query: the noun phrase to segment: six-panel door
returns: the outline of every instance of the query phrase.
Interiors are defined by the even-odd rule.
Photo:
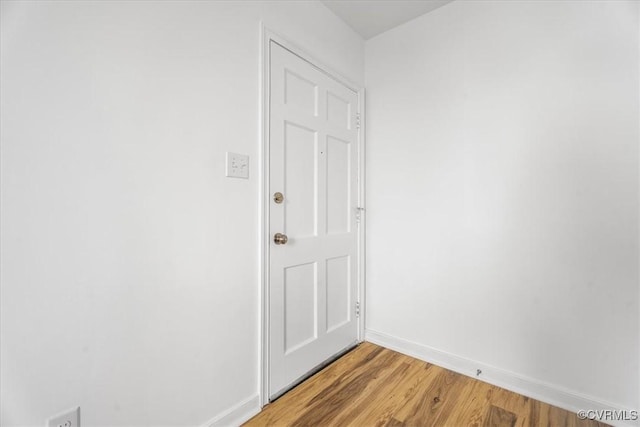
[[[357,320],[354,312],[357,295],[357,250],[358,228],[357,219],[358,130],[356,124],[358,103],[357,94],[308,62],[272,41],[270,45],[270,110],[269,127],[270,149],[270,196],[279,191],[285,196],[282,202],[270,201],[269,323],[270,331],[269,353],[270,397],[278,394],[299,380],[314,368],[341,351],[355,344],[357,340]],[[288,236],[287,244],[276,244],[272,238],[277,232]]]

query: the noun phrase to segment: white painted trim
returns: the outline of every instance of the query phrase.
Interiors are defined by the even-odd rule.
[[[257,394],[237,404],[218,415],[203,425],[203,427],[234,427],[239,426],[250,419],[261,411],[260,400],[260,396]]]
[[[367,216],[366,207],[366,165],[365,158],[366,148],[365,144],[366,138],[366,96],[365,89],[363,88],[358,91],[358,97],[360,120],[359,138],[358,142],[359,156],[359,160],[358,164],[359,168],[358,180],[359,186],[359,207],[364,208],[360,212],[360,226],[358,245],[358,259],[359,263],[358,280],[358,299],[360,303],[360,316],[358,332],[358,341],[362,343],[365,339],[366,309],[366,229],[366,220]]]
[[[260,114],[259,161],[260,169],[258,173],[259,187],[259,200],[258,198],[260,216],[259,233],[260,290],[259,311],[259,326],[258,330],[260,335],[259,352],[259,384],[260,408],[264,407],[268,403],[269,387],[269,374],[268,370],[269,362],[269,318],[268,314],[269,300],[268,286],[269,268],[269,237],[268,233],[269,227],[269,208],[266,195],[268,191],[269,184],[268,180],[269,172],[269,122],[268,118],[269,104],[269,47],[270,39],[268,35],[268,29],[260,21]]]
[[[268,404],[269,388],[269,315],[268,311],[269,303],[268,281],[269,277],[269,200],[268,196],[269,182],[269,82],[269,45],[272,40],[284,47],[311,64],[335,80],[357,93],[359,113],[361,118],[361,124],[358,143],[359,149],[359,193],[358,198],[364,208],[365,151],[364,134],[365,105],[364,100],[364,88],[352,82],[328,67],[314,57],[268,28],[261,21],[260,26],[260,78],[259,82],[260,92],[260,119],[259,176],[259,207],[260,211],[259,238],[260,283],[259,322],[260,339],[259,352],[259,396],[260,408]],[[365,216],[363,211],[361,219],[358,254],[358,261],[360,265],[358,277],[358,289],[361,314],[359,318],[358,337],[359,342],[364,341],[365,291],[365,264],[364,252]]]
[[[291,42],[277,33],[262,25],[263,35],[263,46],[264,52],[268,52],[269,41],[274,41],[286,49],[290,51],[322,72],[354,92],[359,93],[364,89],[359,85],[354,83],[334,70],[324,64],[325,63],[309,53],[299,46]],[[263,58],[266,62],[267,57]]]
[[[629,411],[636,408],[626,408],[569,390],[556,385],[546,383],[463,357],[407,340],[369,329],[365,331],[365,340],[421,360],[482,381],[567,410],[576,413],[580,410],[607,410],[618,411],[625,410]],[[621,427],[635,427],[639,424],[608,421],[602,420],[606,423]],[[476,369],[482,370],[481,376],[476,376]]]

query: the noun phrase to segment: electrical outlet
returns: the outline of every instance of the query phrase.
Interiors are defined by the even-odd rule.
[[[48,420],[47,427],[80,427],[80,407],[75,407],[77,408],[72,409],[52,418]]]
[[[246,178],[245,179],[249,178],[249,156],[235,153],[227,152],[226,155],[226,177]]]

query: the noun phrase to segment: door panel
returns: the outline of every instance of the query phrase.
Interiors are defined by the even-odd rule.
[[[317,265],[315,262],[285,268],[284,286],[285,300],[285,321],[284,325],[285,345],[285,354],[288,354],[317,338]]]
[[[280,230],[292,238],[308,237],[317,235],[317,189],[318,163],[317,159],[318,147],[316,131],[285,121],[284,144],[284,184],[283,191],[287,201],[284,206],[284,220],[285,228]]]
[[[327,138],[327,169],[332,172],[327,174],[327,233],[350,233],[350,218],[353,213],[351,209],[351,143],[329,136]]]
[[[273,397],[292,385],[316,367],[357,342],[358,326],[355,310],[357,291],[357,248],[358,236],[357,213],[358,131],[355,125],[358,106],[357,94],[311,64],[272,41],[270,45],[269,118],[269,230],[271,238],[269,252],[269,395]],[[277,233],[285,233],[289,240],[284,244],[276,244],[272,237]],[[276,203],[271,198],[276,191],[285,194],[282,203]]]
[[[318,100],[318,87],[314,82],[310,81],[288,69],[285,70],[284,103],[289,106],[298,109],[301,113],[305,113],[310,115],[317,116]]]
[[[351,311],[349,305],[351,299],[349,294],[351,277],[350,276],[350,258],[348,255],[329,259],[327,261],[327,334],[351,321]]]
[[[350,109],[351,105],[348,101],[329,91],[327,93],[327,118],[330,124],[346,129],[350,129],[351,125],[350,120]]]

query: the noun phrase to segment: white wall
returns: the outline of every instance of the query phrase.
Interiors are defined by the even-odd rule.
[[[259,291],[258,246],[259,54],[260,20],[358,84],[363,82],[364,48],[362,40],[319,2],[2,2],[2,188],[1,425],[44,425],[46,417],[80,404],[84,426],[199,425],[258,393],[258,323]],[[224,154],[226,150],[251,155],[251,179],[241,180],[224,178]]]
[[[470,359],[561,390],[630,409],[639,408],[639,168],[639,79],[638,2],[457,1],[366,42],[368,210],[368,329],[426,348],[440,350],[457,360]]]

